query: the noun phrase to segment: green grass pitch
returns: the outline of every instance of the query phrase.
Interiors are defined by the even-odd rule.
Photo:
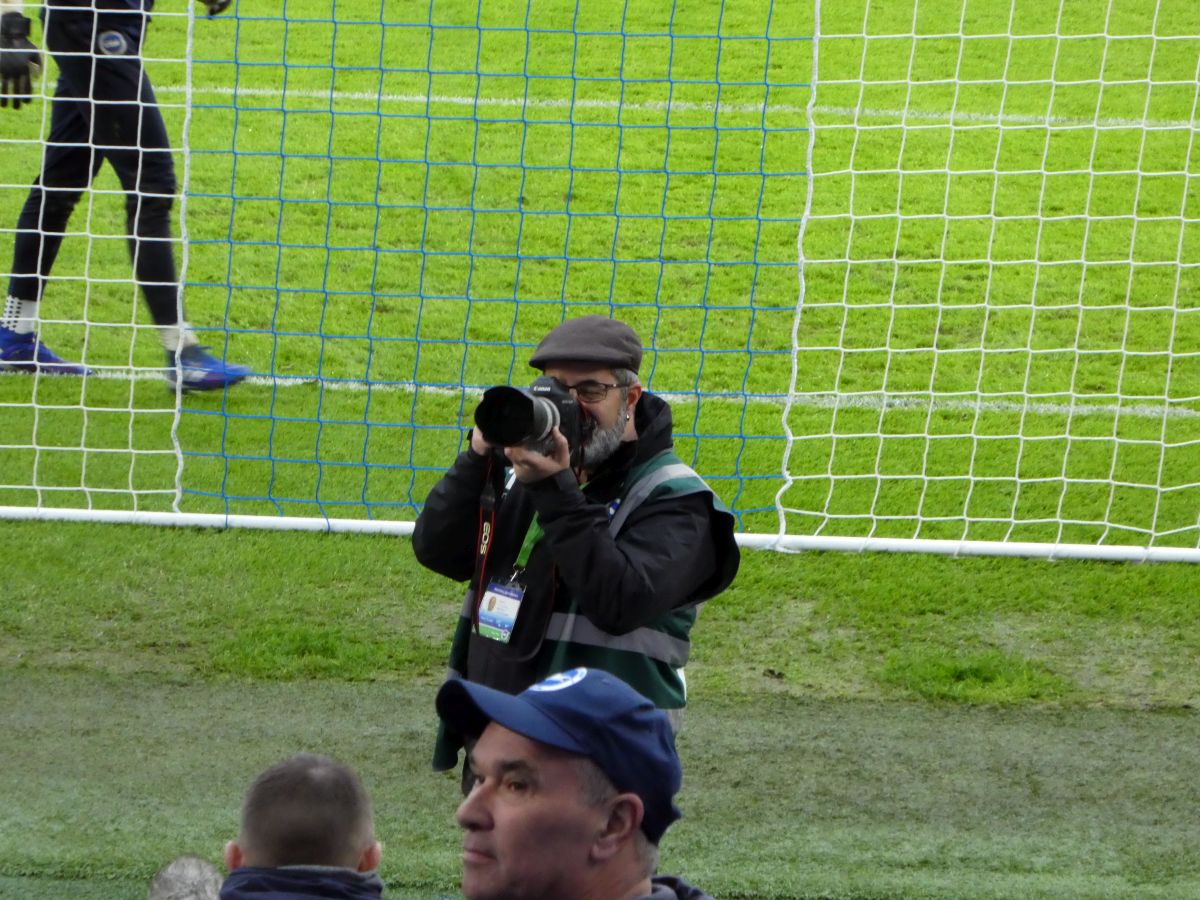
[[[780,507],[788,533],[1196,545],[1200,395],[1196,157],[1190,148],[1200,21],[1192,3],[1068,3],[1061,12],[1020,0],[1011,9],[961,2],[822,5],[817,90],[812,96],[814,7],[799,2],[634,4],[435,3],[419,9],[336,9],[309,0],[241,9],[239,18],[196,20],[189,95],[182,4],[161,4],[147,56],[178,147],[187,139],[186,253],[189,315],[221,352],[250,364],[261,377],[222,398],[187,398],[179,415],[151,373],[161,356],[127,276],[120,195],[110,175],[78,210],[62,259],[44,305],[46,340],[111,375],[83,383],[0,379],[10,439],[1,450],[3,504],[170,509],[178,474],[184,511],[410,519],[469,421],[475,388],[528,379],[528,348],[565,313],[610,312],[629,320],[651,345],[643,380],[674,399],[681,449],[736,510],[743,531],[776,531]],[[0,162],[0,194],[14,211],[36,166],[44,104],[11,119],[15,139]]]
[[[77,213],[45,305],[47,342],[102,371],[94,380],[0,378],[0,504],[169,510],[179,480],[184,511],[409,519],[459,443],[477,387],[526,379],[529,347],[565,313],[614,312],[652,342],[645,377],[673,400],[681,449],[739,512],[742,529],[775,531],[780,487],[790,532],[1195,544],[1200,397],[1194,132],[1200,13],[1192,0],[1031,2],[999,3],[821,3],[818,88],[810,93],[815,6],[799,2],[547,3],[260,0],[212,21],[196,19],[189,83],[184,0],[158,0],[147,56],[185,172],[187,307],[208,341],[259,375],[226,396],[174,399],[159,382],[160,351],[129,279],[118,185],[106,170]],[[696,626],[680,823],[663,844],[663,867],[728,898],[1193,898],[1200,892],[1195,567],[871,555],[747,553],[739,579]],[[0,899],[141,900],[151,872],[182,851],[218,860],[246,783],[262,767],[302,747],[334,753],[360,768],[376,799],[390,897],[453,897],[458,873],[453,780],[427,771],[433,704],[461,588],[420,569],[405,542],[387,538],[4,522],[0,652]],[[7,237],[36,166],[46,104],[0,112],[0,240]]]
[[[870,898],[1191,898],[1199,891],[1196,766],[1200,765],[1200,641],[1193,566],[867,554],[748,552],[732,589],[706,606],[693,635],[689,707],[679,745],[685,772],[681,821],[663,840],[663,867],[729,899]],[[458,778],[430,772],[434,691],[441,678],[462,587],[420,568],[407,541],[390,537],[10,522],[0,525],[7,565],[0,627],[0,897],[27,900],[143,900],[150,875],[166,860],[188,851],[216,861],[235,828],[241,793],[257,771],[300,748],[331,753],[358,767],[375,798],[388,892],[396,898],[454,896],[460,866],[454,809]]]
[[[185,511],[409,519],[459,443],[477,387],[526,379],[529,348],[564,313],[614,312],[651,342],[646,379],[673,399],[680,445],[753,531],[775,531],[779,488],[788,532],[1196,544],[1198,407],[1195,86],[1200,14],[1191,0],[1035,3],[1003,3],[821,3],[818,88],[810,93],[815,7],[802,2],[540,3],[241,1],[236,16],[196,21],[189,83],[184,0],[160,0],[147,51],[185,174],[187,306],[209,342],[259,375],[226,396],[174,399],[158,381],[159,349],[129,279],[118,185],[105,171],[76,219],[46,301],[46,341],[102,371],[94,380],[0,378],[0,504],[170,509],[178,477]],[[872,555],[747,553],[737,583],[704,611],[694,635],[681,822],[663,844],[663,866],[726,898],[1191,898],[1200,893],[1195,567]],[[453,780],[427,771],[433,706],[461,588],[420,569],[404,541],[379,537],[4,522],[0,653],[0,899],[141,900],[152,871],[182,851],[218,860],[246,784],[258,769],[302,747],[336,754],[360,768],[376,799],[389,896],[453,897],[458,878]],[[10,229],[34,171],[46,106],[0,117],[0,229]]]

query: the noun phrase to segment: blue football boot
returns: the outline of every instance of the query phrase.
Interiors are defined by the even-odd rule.
[[[166,355],[167,363],[166,379],[173,389],[178,379],[183,392],[219,390],[237,384],[250,374],[249,368],[220,360],[208,353],[205,347],[198,345],[190,345],[180,350],[177,362],[175,353],[168,351]]]
[[[92,370],[85,365],[68,362],[57,355],[36,338],[35,333],[22,334],[0,326],[0,368],[32,374],[39,372],[48,375],[64,375],[83,376],[92,374]]]

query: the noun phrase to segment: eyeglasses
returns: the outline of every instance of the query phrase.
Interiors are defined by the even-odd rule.
[[[574,385],[564,385],[566,389],[572,392],[582,401],[592,403],[603,401],[606,397],[609,390],[623,386],[616,383],[610,384],[592,380],[587,380]]]

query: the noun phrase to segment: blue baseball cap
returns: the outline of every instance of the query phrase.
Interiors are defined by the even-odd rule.
[[[478,737],[491,721],[534,741],[591,759],[610,779],[618,791],[636,793],[644,805],[643,832],[656,845],[670,824],[682,816],[672,799],[681,786],[682,773],[668,716],[622,680],[601,670],[577,668],[549,677],[515,696],[458,678],[444,682],[436,697],[437,713],[451,728],[468,737]]]

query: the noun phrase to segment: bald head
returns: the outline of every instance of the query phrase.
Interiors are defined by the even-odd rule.
[[[360,868],[363,852],[374,845],[374,827],[370,799],[358,776],[348,767],[327,757],[314,754],[298,754],[264,771],[253,782],[243,804],[240,834],[237,843],[241,853],[240,865],[266,867],[306,865]]]

